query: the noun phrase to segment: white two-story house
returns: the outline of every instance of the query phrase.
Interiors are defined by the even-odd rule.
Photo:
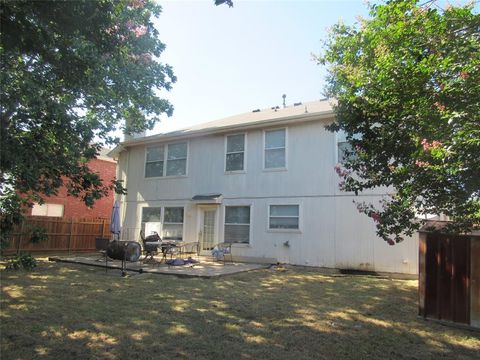
[[[375,226],[373,220],[358,212],[353,200],[377,203],[385,194],[378,191],[362,193],[358,196],[338,190],[339,179],[334,169],[345,145],[343,137],[324,129],[334,118],[332,107],[326,99],[287,107],[260,110],[190,127],[182,130],[125,141],[111,153],[118,158],[118,178],[123,180],[129,194],[120,198],[123,239],[138,240],[140,229],[150,232],[157,231],[163,239],[188,242],[199,241],[202,253],[210,253],[215,243],[232,242],[232,253],[235,260],[291,264],[413,274],[417,273],[418,238],[410,238],[394,246],[390,246],[375,235]]]

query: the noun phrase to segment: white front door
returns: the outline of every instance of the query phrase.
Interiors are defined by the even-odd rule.
[[[208,252],[208,253],[212,250],[215,245],[215,229],[216,209],[202,209],[202,219],[201,219],[199,235],[200,247],[201,252],[205,253]]]

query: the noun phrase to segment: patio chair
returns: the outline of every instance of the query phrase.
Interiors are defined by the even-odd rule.
[[[196,254],[198,258],[199,252],[199,242],[180,242],[176,244],[179,250],[179,254],[182,256],[185,254]]]
[[[228,255],[230,258],[230,262],[233,262],[232,249],[232,244],[230,243],[219,243],[213,248],[212,253],[213,257],[218,261],[222,260],[224,265],[225,264],[226,258]]]
[[[107,238],[97,237],[95,239],[95,245],[96,251],[100,253],[102,255],[96,260],[99,261],[104,261],[106,256],[108,246],[110,239]]]
[[[176,242],[163,241],[161,245],[162,257],[162,261],[168,262],[167,261],[167,256],[170,255],[170,261],[173,257],[181,254],[180,249]]]
[[[151,257],[149,261],[153,261],[155,262],[154,256],[158,254],[161,241],[161,239],[158,233],[145,237],[145,233],[142,229],[140,232],[140,237],[142,241],[143,247],[143,249],[145,256],[141,261],[145,262],[147,257]]]

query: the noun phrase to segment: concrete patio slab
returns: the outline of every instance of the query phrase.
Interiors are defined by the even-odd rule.
[[[189,264],[177,266],[170,266],[161,261],[160,263],[161,258],[156,258],[156,263],[148,262],[126,262],[126,272],[148,273],[172,275],[183,277],[190,277],[211,278],[234,274],[259,269],[267,268],[271,265],[265,264],[230,262],[222,263],[224,262],[213,261],[211,257],[200,256],[193,258],[199,262],[193,264]],[[77,255],[53,256],[48,260],[63,263],[71,263],[105,268],[105,261],[98,261],[98,254],[79,254]],[[108,260],[107,267],[107,271],[121,271],[122,265],[120,260]]]

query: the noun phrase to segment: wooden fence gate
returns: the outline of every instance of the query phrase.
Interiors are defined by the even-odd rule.
[[[470,317],[469,311],[470,307],[470,238],[463,236],[442,236],[429,234],[427,238],[426,265],[426,286],[425,309],[427,317],[460,323],[468,324]]]

